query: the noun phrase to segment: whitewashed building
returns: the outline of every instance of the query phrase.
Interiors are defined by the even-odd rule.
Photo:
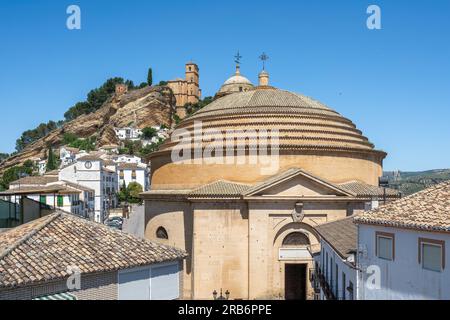
[[[59,174],[59,181],[66,181],[78,184],[94,190],[95,194],[94,206],[95,208],[95,214],[94,219],[98,222],[103,222],[108,216],[108,212],[110,208],[116,208],[117,206],[118,179],[116,171],[107,168],[103,165],[105,160],[95,155],[88,155],[78,159],[76,163],[62,169]]]
[[[356,291],[356,278],[357,274],[355,257],[357,245],[357,228],[353,221],[353,217],[349,217],[344,219],[321,225],[315,228],[320,236],[320,241],[321,249],[320,254],[314,256],[315,264],[314,280],[315,299],[320,300],[354,300]]]
[[[64,167],[73,163],[76,161],[76,155],[80,153],[80,151],[78,148],[74,148],[66,146],[62,146],[64,147],[61,147],[59,152],[60,154],[61,167]]]
[[[121,163],[136,164],[142,166],[147,166],[142,162],[142,158],[138,157],[139,156],[123,154],[121,155],[120,155],[113,157],[113,161],[117,163]]]
[[[435,299],[446,300],[450,299],[450,291],[448,287],[450,280],[450,268],[449,263],[450,247],[450,180],[369,212],[356,216],[354,220],[358,226],[358,267],[361,271],[359,276],[358,299]]]
[[[114,128],[116,134],[119,140],[139,140],[142,134],[142,130],[140,129],[135,128],[131,127],[125,127],[121,128]]]
[[[119,180],[119,188],[121,188],[124,184],[127,188],[131,182],[135,182],[139,183],[142,187],[144,191],[148,191],[149,187],[148,171],[146,167],[140,166],[134,163],[119,163],[117,167],[118,174]]]

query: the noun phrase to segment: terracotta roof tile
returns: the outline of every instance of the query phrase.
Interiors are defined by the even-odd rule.
[[[350,192],[355,194],[359,197],[384,197],[384,190],[382,187],[370,185],[362,182],[353,181],[351,182],[347,182],[339,185],[339,187]],[[391,198],[392,197],[396,198],[400,196],[400,192],[394,189],[386,188],[386,196]]]
[[[357,226],[353,222],[353,217],[350,217],[328,223],[315,227],[315,228],[323,239],[343,258],[345,259],[350,256],[350,252],[356,250],[357,246]]]
[[[251,187],[248,185],[220,180],[209,184],[205,185],[194,190],[188,195],[191,197],[213,196],[217,196],[224,197],[222,196],[240,197],[244,191],[245,191]]]
[[[431,231],[450,232],[450,180],[395,201],[387,204],[376,209],[356,216],[353,221],[362,224],[371,224]]]
[[[11,183],[11,185],[44,185],[50,183],[59,181],[58,180],[58,176],[53,176],[45,175],[43,176],[30,176],[19,179]]]
[[[180,260],[186,257],[186,253],[182,250],[172,247],[155,243],[115,230],[103,225],[61,212],[53,214],[2,233],[0,233],[0,287],[11,287],[32,284],[44,280],[54,280],[67,277],[67,266],[78,266],[82,273],[105,272],[168,261]]]

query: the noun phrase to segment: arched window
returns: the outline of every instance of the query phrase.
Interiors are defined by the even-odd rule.
[[[160,239],[168,239],[168,234],[165,228],[163,227],[159,227],[156,232],[156,237]]]
[[[294,232],[289,234],[284,238],[282,245],[285,246],[305,246],[310,245],[309,237],[305,234],[300,232]]]

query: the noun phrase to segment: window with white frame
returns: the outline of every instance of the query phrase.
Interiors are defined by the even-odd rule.
[[[386,260],[394,260],[395,256],[395,235],[391,233],[380,232],[376,232],[376,256],[379,258]]]
[[[422,266],[423,269],[440,272],[445,268],[445,241],[431,239],[419,238],[419,262]]]

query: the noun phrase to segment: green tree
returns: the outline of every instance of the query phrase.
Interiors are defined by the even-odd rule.
[[[142,138],[149,140],[156,136],[158,131],[154,128],[150,127],[144,127],[146,128],[142,129]]]
[[[139,183],[135,182],[130,182],[127,188],[129,195],[129,201],[127,202],[134,203],[140,203],[143,201],[139,198],[139,194],[143,192],[143,188]]]
[[[58,128],[58,123],[57,123],[53,121],[49,121],[48,123],[43,123],[39,124],[36,128],[23,132],[20,138],[16,140],[16,150],[19,152],[23,150],[26,146],[44,137],[52,131]]]
[[[130,201],[129,200],[130,195],[125,183],[125,181],[124,181],[119,193],[118,194],[118,198],[121,203],[126,202]]]
[[[57,160],[55,154],[54,154],[52,146],[50,145],[48,149],[48,155],[46,169],[47,172],[57,169]]]
[[[160,81],[158,85],[161,86],[165,86],[169,83],[166,81]]]
[[[10,155],[6,153],[0,153],[0,162],[8,158]]]
[[[120,77],[116,77],[109,79],[99,87],[90,91],[87,96],[86,101],[76,103],[76,104],[67,111],[64,115],[66,121],[70,121],[84,114],[88,114],[97,111],[109,98],[113,96],[115,92],[115,88],[117,84],[126,84],[130,90],[136,89],[132,80],[125,80]]]
[[[22,177],[31,175],[32,173],[32,168],[27,167],[23,166],[17,166],[9,168],[5,171],[0,182],[0,188],[4,190],[9,188],[10,183],[19,179]]]
[[[149,68],[148,71],[147,80],[147,84],[150,86],[152,86],[153,81],[152,74],[152,68]]]
[[[194,104],[190,103],[186,103],[184,107],[188,116],[196,112],[204,107],[213,101],[213,97],[209,96]]]

